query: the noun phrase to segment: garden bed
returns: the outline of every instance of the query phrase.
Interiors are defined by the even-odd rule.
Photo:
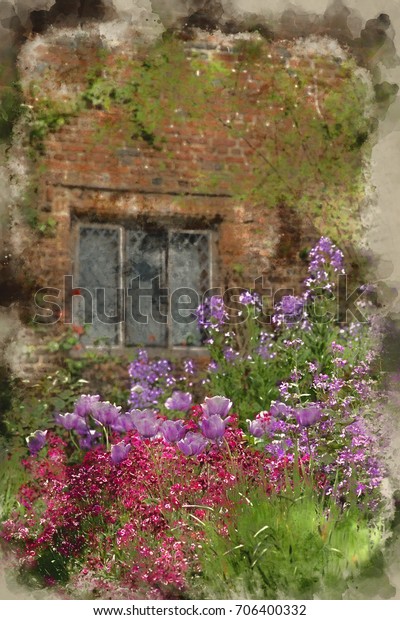
[[[143,348],[128,368],[131,385],[128,403],[111,404],[99,394],[75,395],[69,412],[44,406],[27,438],[29,457],[15,439],[11,440],[3,490],[2,544],[14,573],[32,588],[48,588],[60,598],[170,599],[227,598],[275,599],[342,598],[372,570],[380,567],[390,529],[390,504],[381,482],[389,477],[380,430],[384,398],[380,388],[379,355],[381,328],[366,288],[360,291],[359,320],[347,323],[337,316],[337,278],[344,275],[343,254],[329,239],[323,237],[309,255],[309,271],[302,296],[283,296],[268,324],[257,292],[242,291],[234,317],[229,314],[222,298],[214,297],[198,308],[198,321],[212,359],[207,370],[197,371],[192,360],[187,360],[179,373],[168,360],[152,359]],[[12,428],[12,414],[6,422]]]

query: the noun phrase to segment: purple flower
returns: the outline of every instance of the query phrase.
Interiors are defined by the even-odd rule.
[[[150,438],[155,436],[159,431],[162,421],[157,417],[156,413],[152,410],[147,409],[142,411],[138,410],[132,411],[132,418],[136,429],[141,436],[145,438]]]
[[[310,406],[306,408],[300,409],[295,412],[295,416],[297,421],[299,425],[304,427],[308,427],[318,422],[322,415],[320,408]]]
[[[248,421],[249,431],[250,434],[257,438],[261,438],[265,433],[266,435],[266,423],[264,420],[258,419],[254,419],[256,420]]]
[[[287,416],[290,411],[290,408],[285,404],[281,402],[277,401],[272,401],[269,409],[269,413],[273,416],[277,418],[281,418]]]
[[[200,433],[196,433],[189,431],[184,438],[180,440],[177,444],[178,448],[187,456],[193,456],[198,455],[203,452],[208,443],[206,439]]]
[[[251,293],[250,291],[246,290],[239,295],[239,302],[244,305],[254,305],[259,304],[260,300],[260,299],[257,293]]]
[[[208,365],[207,369],[209,373],[213,373],[218,371],[218,365],[216,361],[212,360]]]
[[[26,439],[27,444],[30,452],[33,455],[37,454],[43,447],[45,445],[46,441],[47,430],[45,431],[38,430],[30,434]]]
[[[224,350],[224,356],[226,361],[230,363],[235,361],[239,356],[239,353],[235,351],[232,347],[225,347]]]
[[[309,267],[310,279],[306,280],[307,287],[311,288],[316,285],[323,285],[328,290],[334,286],[334,282],[329,282],[330,275],[328,272],[331,267],[335,274],[344,274],[343,263],[344,255],[332,242],[328,237],[321,237],[319,241],[309,253],[310,262]]]
[[[284,315],[288,317],[297,317],[301,312],[303,308],[303,301],[298,297],[289,295],[282,297],[281,302],[281,309]]]
[[[215,295],[208,298],[197,308],[196,313],[199,327],[205,329],[216,329],[217,331],[228,321],[228,315],[225,309],[223,297]]]
[[[73,430],[80,434],[86,434],[88,431],[88,427],[85,419],[80,416],[76,413],[67,413],[63,415],[58,413],[59,414],[55,414],[55,419],[56,423],[60,425],[67,430]]]
[[[107,401],[103,402],[96,403],[92,410],[92,416],[95,421],[105,426],[109,426],[113,425],[116,421],[120,414],[121,407],[119,406],[113,405]]]
[[[87,450],[91,449],[96,441],[101,435],[98,431],[93,430],[89,430],[88,433],[82,436],[79,441],[79,445],[81,449],[85,449]]]
[[[163,435],[165,440],[169,443],[174,443],[180,440],[185,436],[186,430],[184,424],[182,420],[165,420],[162,424],[160,429]]]
[[[134,429],[135,427],[134,421],[131,413],[121,413],[118,417],[111,425],[113,430],[119,432],[127,432]]]
[[[99,395],[81,395],[75,404],[74,411],[78,416],[84,417],[88,415],[92,412],[93,407],[97,404],[100,399]]]
[[[193,375],[195,372],[195,364],[193,360],[192,359],[188,359],[184,361],[184,372],[189,375]]]
[[[227,416],[232,406],[232,401],[222,396],[215,396],[211,398],[205,397],[205,403],[201,404],[205,417],[209,417],[213,415],[217,415],[223,418]]]
[[[204,417],[200,423],[200,427],[204,436],[212,441],[216,441],[222,439],[224,435],[226,426],[226,420],[223,420],[220,415],[212,415],[208,417]]]
[[[174,391],[171,396],[171,397],[166,400],[165,405],[167,409],[186,412],[190,407],[192,403],[192,395],[188,392]]]
[[[125,444],[123,440],[120,443],[116,444],[111,447],[111,459],[114,464],[118,465],[126,459],[131,449],[131,444]]]

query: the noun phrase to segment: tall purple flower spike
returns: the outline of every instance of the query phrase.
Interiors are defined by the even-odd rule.
[[[37,454],[45,445],[46,441],[47,430],[45,431],[38,430],[30,434],[26,439],[27,445],[30,452],[33,455]]]
[[[212,415],[218,415],[223,418],[227,416],[232,406],[232,401],[222,396],[215,396],[211,398],[207,397],[206,396],[205,401],[202,405],[203,412],[205,417],[209,417]]]

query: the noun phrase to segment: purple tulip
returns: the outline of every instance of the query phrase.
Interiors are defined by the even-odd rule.
[[[134,429],[135,427],[134,421],[131,413],[124,413],[119,415],[115,422],[111,424],[112,430],[119,432],[127,432]]]
[[[171,396],[165,402],[166,409],[186,412],[190,407],[192,403],[192,395],[188,392],[174,391]]]
[[[180,440],[185,436],[186,430],[184,424],[182,420],[165,420],[162,424],[160,429],[162,433],[165,440],[169,443],[175,443]]]
[[[88,427],[85,419],[81,417],[75,413],[67,413],[63,415],[61,414],[55,414],[55,419],[56,423],[60,425],[67,430],[73,430],[80,434],[85,435],[88,431]]]
[[[207,397],[205,399],[205,403],[201,405],[204,413],[204,417],[209,417],[213,415],[217,415],[223,418],[227,416],[232,406],[232,403],[229,399],[222,396],[215,396],[211,398]]]
[[[114,464],[118,465],[126,459],[131,449],[131,444],[125,444],[122,440],[120,443],[116,444],[111,447],[111,459]]]
[[[250,434],[257,438],[260,438],[267,433],[267,425],[266,421],[259,419],[254,419],[256,420],[248,421],[249,431]]]
[[[213,441],[217,441],[222,439],[225,433],[226,421],[223,420],[220,415],[212,415],[208,417],[204,417],[200,423],[200,427],[204,436],[209,439]]]
[[[281,418],[286,416],[290,411],[290,408],[284,403],[277,401],[272,401],[269,409],[269,413],[273,416],[277,418]]]
[[[43,447],[45,445],[46,441],[47,430],[45,431],[37,430],[26,438],[27,445],[30,452],[33,455],[37,454]]]
[[[138,410],[135,410],[131,412],[134,425],[137,431],[142,437],[146,438],[150,438],[155,436],[159,431],[162,421],[157,417],[156,413],[152,410],[147,409],[142,411]]]
[[[89,430],[87,433],[80,438],[79,443],[80,448],[83,449],[88,450],[92,448],[96,441],[101,435],[100,433],[94,430]]]
[[[120,414],[121,407],[119,406],[113,405],[107,401],[105,402],[100,402],[95,404],[92,409],[92,416],[96,422],[100,423],[104,426],[112,426],[116,421]]]
[[[177,444],[178,448],[187,456],[193,456],[198,455],[203,452],[206,447],[208,442],[200,433],[196,433],[189,431],[184,438],[180,440]]]
[[[93,408],[96,406],[100,399],[99,395],[81,395],[75,404],[74,412],[81,417],[85,417],[91,413]]]
[[[312,406],[298,410],[295,414],[296,419],[299,425],[303,427],[308,427],[314,424],[321,418],[322,414],[321,410],[316,407]]]

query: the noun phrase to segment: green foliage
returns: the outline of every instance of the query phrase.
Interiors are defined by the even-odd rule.
[[[21,113],[22,96],[20,86],[18,81],[12,81],[6,84],[5,67],[0,65],[0,143],[7,143],[9,142],[14,124],[19,117]]]
[[[57,222],[52,216],[47,216],[43,213],[39,213],[36,206],[39,191],[40,181],[40,176],[46,172],[46,165],[40,164],[37,167],[31,176],[22,196],[20,207],[21,213],[25,221],[31,229],[41,237],[55,237],[57,226]]]
[[[206,535],[199,558],[201,563],[203,584],[195,594],[204,598],[221,599],[237,598],[266,599],[310,599],[316,594],[328,598],[340,598],[352,579],[373,562],[382,542],[382,529],[379,523],[372,526],[365,514],[361,513],[356,507],[347,509],[343,512],[332,502],[325,506],[309,487],[299,496],[288,488],[285,494],[266,497],[254,491],[235,502],[236,510],[230,517],[227,534],[219,532],[210,519],[205,525]]]
[[[209,100],[216,90],[216,86],[229,76],[229,72],[223,64],[211,61],[205,64],[196,57],[189,59],[181,43],[173,38],[167,38],[148,49],[140,51],[136,59],[116,63],[114,67],[98,66],[87,75],[88,85],[82,96],[83,100],[88,106],[107,111],[118,108],[124,112],[126,129],[130,132],[132,139],[141,139],[158,149],[166,140],[164,133],[166,123],[174,122],[181,123],[195,119],[202,120]]]
[[[67,370],[61,369],[40,378],[36,383],[23,383],[16,381],[14,386],[12,404],[5,416],[5,424],[7,433],[13,445],[24,445],[25,437],[35,430],[42,428],[50,428],[54,426],[53,415],[55,411],[70,411],[79,395],[86,389],[87,381],[73,376]]]
[[[235,404],[236,411],[243,423],[261,410],[268,410],[272,400],[280,400],[279,384],[283,381],[290,381],[292,396],[301,406],[310,401],[323,400],[327,397],[313,387],[313,375],[309,368],[309,362],[314,363],[322,374],[334,375],[347,379],[348,369],[341,371],[335,368],[332,353],[332,342],[340,343],[344,347],[343,356],[347,361],[349,368],[363,362],[371,344],[368,325],[360,326],[359,338],[354,339],[343,333],[342,326],[333,320],[322,322],[315,320],[311,323],[310,331],[303,330],[298,322],[272,336],[267,325],[263,325],[263,316],[247,305],[247,317],[242,323],[231,326],[229,338],[224,333],[214,330],[208,347],[212,359],[217,365],[217,370],[208,373],[207,390],[213,395],[223,395],[231,399]],[[314,308],[315,315],[328,316],[336,307],[333,299],[328,302],[321,298]],[[228,344],[239,355],[233,360],[225,358],[225,351]],[[265,359],[260,343],[265,335],[270,359]],[[287,341],[301,338],[303,344],[299,347],[287,346]],[[354,408],[360,403],[355,394],[351,394]],[[297,381],[288,380],[295,370],[298,376]]]
[[[4,444],[0,452],[0,468],[1,472],[0,481],[0,521],[6,520],[13,511],[18,510],[18,506],[17,493],[20,488],[29,478],[25,469],[20,462],[26,455],[26,447],[22,445],[14,446],[10,453]]]
[[[195,54],[186,52],[181,41],[170,38],[148,49],[144,58],[118,64],[112,68],[97,69],[90,74],[83,99],[91,106],[109,111],[118,108],[124,112],[132,139],[142,139],[154,147],[163,148],[167,157],[169,150],[168,135],[165,131],[166,125],[192,123],[195,132],[208,125],[224,132],[227,139],[234,138],[245,143],[253,151],[248,175],[239,174],[235,165],[219,172],[203,174],[198,176],[198,191],[212,192],[223,182],[229,181],[231,193],[238,199],[265,204],[266,208],[282,204],[294,207],[313,220],[324,233],[336,238],[349,238],[358,232],[358,226],[354,221],[362,191],[362,151],[372,128],[371,122],[365,115],[367,96],[366,87],[355,73],[356,65],[349,61],[343,64],[343,79],[332,89],[326,86],[316,87],[314,72],[308,68],[289,69],[283,64],[271,67],[268,43],[259,41],[238,41],[236,45],[237,59],[232,69],[211,57],[206,60]],[[236,118],[249,111],[250,106],[265,112],[266,125],[258,129],[262,142],[255,148],[247,132],[248,127]],[[255,70],[266,76],[264,85],[255,96],[250,94],[245,76]],[[343,204],[337,203],[339,194]]]
[[[118,369],[125,367],[126,361],[106,352],[96,351],[86,351],[82,348],[81,339],[84,332],[71,328],[47,342],[47,351],[59,357],[59,369],[42,375],[36,382],[11,380],[7,402],[3,411],[2,426],[9,445],[18,449],[25,444],[25,438],[31,433],[40,428],[54,428],[54,413],[71,411],[78,397],[83,393],[99,393],[103,399],[112,402],[123,403],[127,401],[129,390],[118,374]],[[79,356],[73,356],[76,350],[80,351]]]
[[[204,129],[218,131],[222,138],[235,139],[247,149],[249,161],[248,174],[244,175],[236,163],[230,163],[213,172],[198,172],[196,190],[204,193],[215,192],[224,182],[235,200],[261,204],[273,209],[278,204],[284,204],[298,211],[321,231],[336,240],[350,240],[360,234],[360,223],[357,217],[363,195],[362,169],[369,136],[373,128],[371,119],[366,117],[367,89],[356,73],[356,64],[350,60],[345,61],[338,70],[341,75],[333,87],[327,82],[316,80],[315,71],[306,66],[291,68],[271,57],[269,42],[257,40],[238,40],[235,44],[236,55],[229,65],[219,60],[216,54],[210,54],[205,58],[171,35],[148,47],[138,49],[132,57],[115,58],[100,49],[97,64],[87,73],[87,87],[69,104],[38,97],[38,85],[33,85],[32,94],[39,100],[34,103],[33,118],[30,124],[30,140],[35,151],[43,154],[46,135],[61,128],[70,116],[84,108],[96,108],[112,114],[112,123],[103,118],[99,127],[100,137],[122,128],[126,143],[141,141],[163,152],[164,158],[173,157],[175,145],[170,143],[169,127],[190,125],[194,135]],[[256,146],[248,125],[242,118],[252,110],[256,111],[260,119],[256,132],[258,137]],[[262,87],[254,90],[247,80],[252,73],[266,77]]]
[[[62,128],[68,121],[70,117],[77,113],[80,108],[80,103],[79,98],[66,102],[64,102],[40,96],[40,85],[32,83],[30,87],[31,91],[31,96],[34,97],[35,103],[29,121],[29,140],[31,147],[31,155],[34,160],[38,154],[42,156],[45,152],[45,139],[50,132],[55,132]]]

